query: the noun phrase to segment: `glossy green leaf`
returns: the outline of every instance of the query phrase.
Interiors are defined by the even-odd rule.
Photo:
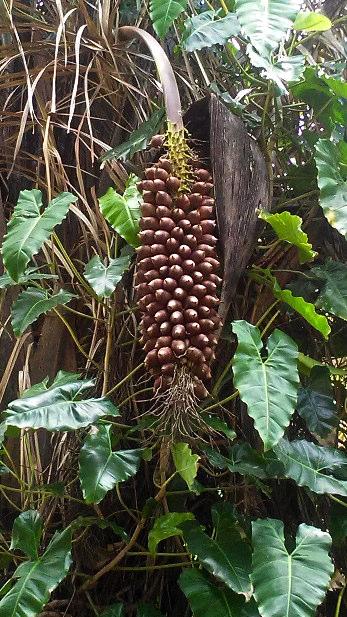
[[[259,617],[259,613],[253,601],[245,603],[241,596],[233,592],[225,586],[219,586],[202,572],[196,569],[190,569],[186,568],[182,572],[179,578],[179,585],[189,602],[194,617]]]
[[[120,236],[125,239],[127,243],[134,247],[139,245],[138,233],[139,231],[140,205],[142,202],[142,197],[138,190],[136,185],[138,178],[131,173],[128,179],[124,193],[121,196],[114,188],[110,187],[106,193],[99,200],[101,212],[107,221]]]
[[[336,449],[327,447],[319,446],[305,440],[295,440],[290,442],[283,438],[274,448],[274,452],[276,456],[284,466],[284,475],[289,478],[293,479],[299,486],[305,486],[315,493],[330,493],[347,496],[347,458],[343,453]]]
[[[269,57],[272,52],[276,51],[280,43],[284,38],[288,30],[292,25],[301,4],[300,0],[266,0],[236,0],[236,13],[243,31],[253,46],[262,57]]]
[[[55,227],[61,223],[66,216],[71,203],[75,202],[77,198],[70,193],[62,193],[52,200],[42,212],[42,194],[40,190],[34,189],[21,191],[12,216],[8,224],[7,232],[2,247],[3,260],[7,271],[12,279],[17,282],[25,270],[32,257],[37,254],[44,244],[49,238]]]
[[[23,285],[29,283],[33,281],[50,280],[54,280],[59,279],[57,275],[41,273],[37,268],[29,268],[26,272],[19,277],[17,282],[10,277],[8,273],[4,273],[4,274],[0,276],[0,289],[5,289],[11,287],[15,285]]]
[[[148,535],[148,545],[149,551],[153,554],[155,554],[159,543],[163,540],[175,536],[182,536],[182,530],[180,526],[183,522],[194,519],[194,514],[187,512],[171,512],[161,516],[155,520],[154,524]]]
[[[247,53],[253,66],[262,69],[261,74],[263,77],[274,82],[278,90],[278,94],[283,95],[289,93],[284,83],[299,81],[303,73],[305,60],[303,55],[285,56],[275,62],[272,58],[269,59],[261,55],[254,50],[251,45],[247,45]]]
[[[297,16],[293,25],[294,30],[309,32],[319,32],[328,30],[333,26],[330,20],[327,16],[317,12],[300,12]]]
[[[111,425],[101,425],[92,428],[83,445],[80,452],[79,463],[79,476],[84,498],[87,503],[98,503],[103,499],[107,492],[113,489],[118,483],[123,482],[134,476],[138,471],[142,457],[142,449],[130,450],[126,450],[113,452],[111,442]]]
[[[299,389],[298,397],[297,410],[300,415],[305,421],[310,431],[322,437],[326,437],[332,430],[336,429],[338,419],[336,406],[334,398],[329,369],[326,367],[316,366],[311,369],[310,377],[306,386]]]
[[[289,243],[297,247],[298,249],[300,263],[304,263],[313,259],[317,254],[312,248],[312,244],[309,242],[307,234],[302,230],[301,226],[303,222],[301,217],[292,214],[286,211],[279,213],[271,214],[261,209],[259,217],[271,225],[279,239]]]
[[[145,603],[141,603],[138,605],[137,616],[138,617],[163,617],[162,613],[155,607],[153,605]]]
[[[18,549],[24,552],[29,558],[36,559],[38,558],[38,550],[40,543],[43,527],[43,522],[39,513],[35,510],[27,510],[29,511],[22,512],[15,520],[13,525],[11,547],[10,545],[11,550]]]
[[[161,108],[153,112],[153,113],[147,121],[141,123],[138,129],[134,130],[126,141],[115,148],[108,151],[101,157],[100,161],[115,160],[125,161],[131,158],[134,154],[147,148],[148,142],[158,131],[165,117],[165,110]]]
[[[150,0],[150,15],[153,25],[153,27],[157,35],[161,38],[165,36],[175,20],[187,7],[187,0]]]
[[[320,290],[319,296],[316,301],[316,305],[320,308],[341,318],[347,321],[347,264],[329,259],[323,265],[317,266],[310,271],[321,280],[325,284]]]
[[[102,613],[100,617],[124,617],[124,607],[122,603],[115,603],[110,606],[104,611]]]
[[[294,296],[290,289],[281,289],[276,279],[269,270],[263,270],[259,269],[255,271],[256,279],[270,286],[275,297],[282,302],[287,304],[298,313],[313,327],[323,335],[326,340],[329,336],[331,329],[329,323],[326,317],[317,313],[315,307],[315,305],[307,301],[302,296]]]
[[[223,511],[216,509],[214,513],[214,522],[216,535],[212,538],[207,535],[196,521],[188,521],[182,524],[184,540],[190,553],[196,556],[203,567],[236,593],[248,595],[251,591],[250,573],[251,569],[251,548],[246,542],[241,540],[240,534],[235,525],[233,520],[228,516],[223,515]]]
[[[20,336],[31,324],[37,320],[39,316],[48,312],[58,306],[64,305],[71,301],[76,296],[66,291],[61,289],[56,293],[50,294],[46,289],[34,287],[30,287],[22,291],[12,306],[11,317],[12,328],[16,336]]]
[[[53,380],[50,381],[48,376],[43,381],[33,385],[22,392],[21,398],[27,398],[33,396],[60,386],[75,382],[79,380],[81,376],[79,373],[74,373],[62,370],[56,374]]]
[[[280,439],[289,423],[296,406],[299,379],[297,365],[298,351],[296,343],[287,335],[276,329],[269,338],[267,344],[268,355],[265,362],[262,357],[263,345],[258,328],[242,320],[233,322],[232,327],[238,339],[238,346],[233,361],[234,385],[239,390],[241,400],[247,404],[249,414],[254,420],[255,426],[264,444],[265,451],[272,448]]]
[[[212,415],[208,414],[202,414],[203,420],[205,424],[206,424],[216,431],[223,434],[231,440],[234,440],[237,436],[235,431],[229,427],[227,423],[223,420],[217,416]]]
[[[347,97],[346,91],[347,89],[346,83],[339,79],[329,78],[318,74],[317,68],[309,67],[305,69],[300,83],[292,84],[290,88],[292,93],[296,99],[306,102],[314,111],[316,121],[323,125],[327,129],[332,131],[335,125],[339,124],[343,126],[347,125],[347,106],[343,99]]]
[[[299,525],[296,537],[296,544],[294,550],[288,550],[285,542],[283,521],[274,519],[257,520],[252,523],[253,559],[253,567],[252,580],[254,587],[254,593],[261,617],[314,617],[317,608],[323,600],[334,570],[333,564],[329,556],[329,552],[331,545],[331,538],[329,534],[315,527],[304,524]]]
[[[92,288],[99,297],[110,297],[116,288],[117,285],[121,280],[124,273],[129,266],[130,262],[130,256],[120,256],[114,259],[110,258],[107,266],[103,263],[98,255],[95,255],[86,265],[84,273],[84,276]]]
[[[340,158],[338,146],[328,139],[319,139],[316,144],[315,148],[316,152],[315,157],[316,164],[318,171],[318,184],[320,191],[320,204],[323,210],[324,214],[330,225],[339,231],[339,233],[347,238],[347,184],[342,175],[340,168]]]
[[[183,35],[183,46],[186,51],[191,52],[215,45],[215,44],[224,45],[230,37],[238,35],[240,28],[236,15],[232,13],[230,13],[224,17],[218,18],[218,14],[214,11],[206,11],[189,18],[185,21],[185,29]]]
[[[210,463],[214,466],[221,469],[229,469],[230,472],[257,478],[262,479],[271,478],[280,474],[283,470],[282,464],[274,459],[271,452],[263,454],[254,449],[246,442],[236,444],[230,448],[226,456],[215,450],[209,447],[205,446],[204,450]]]
[[[176,470],[183,479],[187,484],[188,488],[192,488],[192,486],[196,477],[198,468],[198,464],[200,457],[197,455],[192,453],[191,449],[187,443],[180,442],[173,444],[171,449],[174,463]]]
[[[20,563],[13,576],[16,581],[14,585],[0,601],[0,617],[37,617],[47,603],[51,594],[57,586],[66,576],[72,563],[71,556],[71,529],[67,528],[61,533],[56,532],[46,550],[41,556],[36,559]]]
[[[119,411],[111,402],[103,398],[91,398],[83,399],[87,392],[94,386],[94,382],[90,380],[77,380],[74,382],[63,385],[53,385],[47,390],[31,396],[15,400],[10,403],[4,413],[6,424],[10,426],[35,429],[44,428],[49,431],[63,431],[76,430],[88,426],[104,416],[119,416]]]

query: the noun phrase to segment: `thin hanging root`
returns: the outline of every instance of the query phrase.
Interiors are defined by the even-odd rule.
[[[169,438],[170,441],[174,441],[178,438],[190,438],[188,439],[201,438],[201,433],[212,430],[206,424],[199,411],[199,401],[194,392],[194,381],[190,371],[186,365],[176,365],[174,375],[170,387],[160,394],[160,390],[156,393],[153,406],[147,413],[159,419],[155,429],[161,436]]]

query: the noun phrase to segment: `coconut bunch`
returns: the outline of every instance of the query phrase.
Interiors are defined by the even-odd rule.
[[[217,311],[219,302],[218,290],[221,280],[218,274],[220,266],[216,251],[217,240],[212,178],[210,172],[199,164],[188,147],[184,134],[173,133],[170,140],[166,140],[167,152],[154,164],[145,170],[145,178],[137,185],[143,196],[140,224],[140,243],[137,266],[137,298],[142,317],[140,325],[143,346],[146,353],[145,365],[155,378],[154,387],[156,394],[162,396],[170,417],[170,407],[176,410],[176,419],[181,415],[176,408],[185,406],[186,411],[195,409],[197,400],[207,396],[206,382],[211,378],[210,365],[214,358],[218,331],[221,324]],[[154,136],[151,146],[160,147],[164,146],[164,136]]]

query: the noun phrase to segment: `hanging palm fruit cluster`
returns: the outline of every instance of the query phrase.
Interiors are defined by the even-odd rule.
[[[212,178],[210,172],[201,166],[188,145],[185,130],[174,127],[169,124],[166,136],[155,136],[150,145],[166,149],[166,153],[154,164],[145,170],[145,178],[138,185],[143,197],[140,224],[140,245],[138,249],[137,278],[137,298],[142,317],[140,325],[143,346],[146,353],[145,365],[155,378],[154,389],[158,397],[162,399],[161,417],[169,430],[185,434],[191,431],[191,417],[197,418],[197,400],[207,396],[205,384],[211,377],[210,365],[215,356],[214,352],[217,342],[217,333],[221,324],[217,311],[219,302],[218,290],[221,280],[218,275],[220,265],[216,251],[217,240]]]

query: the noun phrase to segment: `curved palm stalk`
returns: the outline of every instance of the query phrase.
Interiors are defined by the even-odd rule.
[[[172,123],[178,130],[183,129],[183,125],[181,103],[179,93],[175,76],[171,65],[166,54],[154,37],[145,31],[139,28],[131,26],[124,26],[119,28],[118,32],[122,38],[128,40],[134,38],[140,38],[147,46],[155,62],[157,69],[159,78],[162,86],[168,122]]]

